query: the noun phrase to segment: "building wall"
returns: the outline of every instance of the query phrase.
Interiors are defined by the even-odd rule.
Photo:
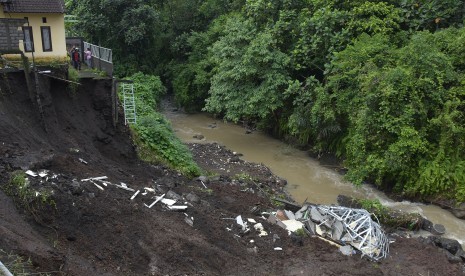
[[[0,11],[0,17],[13,18],[23,18],[27,17],[29,21],[29,24],[32,28],[34,43],[34,54],[35,58],[51,57],[56,58],[67,58],[66,42],[64,22],[64,14],[50,14],[46,13],[40,14],[16,13],[4,14],[2,9]],[[43,52],[41,30],[40,26],[46,26],[50,27],[52,46],[52,52]],[[20,48],[28,57],[32,57],[32,52],[24,52],[24,47],[22,39],[20,42]],[[47,22],[43,24],[42,18],[46,18]]]

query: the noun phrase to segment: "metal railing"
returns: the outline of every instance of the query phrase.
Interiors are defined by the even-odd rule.
[[[84,49],[82,50],[86,50],[89,47],[92,53],[92,57],[102,61],[107,62],[111,64],[113,63],[112,60],[112,50],[107,48],[102,47],[97,45],[92,44],[84,41],[83,43],[84,45]]]

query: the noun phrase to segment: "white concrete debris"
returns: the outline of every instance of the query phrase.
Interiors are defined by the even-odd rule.
[[[103,180],[109,178],[106,176],[102,176],[98,177],[94,177],[83,179],[81,179],[81,182],[86,182],[92,180]]]
[[[38,172],[38,175],[42,178],[46,176],[47,176],[49,171],[47,170],[42,170]]]
[[[163,194],[163,195],[157,198],[151,205],[147,206],[145,203],[145,207],[146,206],[149,208],[151,208],[158,202],[162,199],[163,199],[163,197],[167,194]]]
[[[179,206],[169,206],[167,207],[171,210],[184,210],[188,208],[188,206],[184,205],[180,206],[182,205],[177,205]]]
[[[34,172],[30,170],[27,170],[25,173],[30,176],[35,177],[37,177],[37,173]]]
[[[254,229],[259,232],[260,232],[259,235],[259,237],[267,236],[268,234],[264,229],[263,225],[260,223],[258,223],[254,225]]]
[[[137,190],[130,199],[130,200],[134,200],[136,196],[140,193],[140,190]]]
[[[126,184],[123,186],[122,184],[121,186],[116,184],[112,184],[115,186],[121,189],[127,190],[128,191],[135,192],[135,190],[131,188],[128,188]]]
[[[90,182],[92,183],[98,188],[103,191],[104,191],[104,188],[99,185],[96,183],[92,181]]]
[[[146,192],[150,192],[155,193],[155,189],[147,187],[144,187],[144,189]]]
[[[87,166],[88,162],[81,158],[78,158],[78,160],[82,163],[86,164]]]
[[[294,214],[288,210],[283,211],[279,210],[274,214],[269,214],[268,222],[276,224],[287,230],[294,232],[302,228],[310,234],[315,235],[328,241],[332,241],[344,245],[341,251],[345,254],[353,254],[344,246],[348,246],[361,252],[362,256],[366,256],[372,260],[377,261],[383,258],[386,258],[389,252],[389,241],[384,232],[378,223],[373,221],[368,211],[361,209],[355,209],[336,206],[314,205],[306,205]]]
[[[236,217],[236,223],[241,226],[243,231],[244,231],[248,228],[246,223],[244,223],[244,222],[241,215],[240,215]]]
[[[258,222],[254,221],[256,220],[252,218],[248,218],[247,221],[251,223],[255,223],[254,224]]]
[[[170,206],[174,205],[176,202],[176,200],[164,198],[160,201],[164,204]]]

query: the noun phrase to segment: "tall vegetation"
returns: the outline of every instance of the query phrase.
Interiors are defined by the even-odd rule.
[[[78,0],[74,5],[74,11],[87,21],[82,27],[84,34],[108,44],[125,64],[119,72],[131,72],[139,69],[145,72],[160,74],[179,104],[190,110],[203,110],[223,116],[227,120],[252,122],[270,133],[310,146],[323,153],[330,152],[340,156],[349,170],[348,177],[356,183],[368,181],[411,197],[442,197],[465,201],[465,144],[464,140],[465,48],[465,2],[452,0],[357,0],[353,1],[287,0],[130,1],[96,1]]]
[[[194,161],[190,152],[187,147],[175,136],[170,124],[163,115],[157,112],[156,108],[159,103],[161,97],[166,91],[159,77],[148,75],[139,72],[129,77],[134,83],[136,110],[138,118],[138,123],[132,126],[135,139],[138,146],[138,152],[141,159],[155,163],[162,163],[188,176],[198,176],[200,173],[200,169]]]

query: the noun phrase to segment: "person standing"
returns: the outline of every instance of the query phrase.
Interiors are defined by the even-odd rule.
[[[85,52],[84,51],[85,57],[85,61],[88,67],[88,68],[92,68],[92,53],[90,49],[91,48],[87,48]]]
[[[80,53],[79,48],[75,48],[75,49],[72,55],[73,63],[73,65],[76,70],[80,70],[81,69],[80,66],[81,68],[80,59]]]

